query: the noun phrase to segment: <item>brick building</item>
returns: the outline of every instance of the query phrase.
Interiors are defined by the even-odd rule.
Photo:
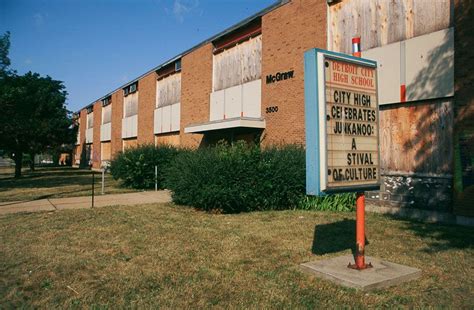
[[[263,146],[288,143],[305,144],[304,103],[304,52],[312,47],[347,53],[351,53],[351,37],[360,36],[362,41],[362,56],[378,61],[382,186],[381,191],[369,194],[369,202],[378,205],[410,208],[421,204],[431,210],[452,212],[454,207],[457,214],[473,216],[473,209],[462,205],[472,191],[472,136],[473,95],[466,91],[472,84],[472,75],[459,70],[464,76],[454,75],[455,57],[472,60],[472,48],[467,44],[459,44],[459,40],[473,41],[468,31],[457,31],[457,27],[467,27],[473,4],[463,1],[357,1],[281,0],[271,6],[163,63],[85,107],[77,113],[79,127],[74,163],[90,164],[98,169],[119,151],[144,143],[163,143],[186,147],[197,147],[212,144],[219,140],[260,140]],[[465,92],[461,101],[454,100],[459,92]]]

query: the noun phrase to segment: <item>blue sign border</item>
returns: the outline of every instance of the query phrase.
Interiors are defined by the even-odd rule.
[[[319,99],[318,71],[317,62],[318,54],[337,57],[343,60],[350,60],[372,66],[377,67],[376,61],[357,57],[341,53],[314,48],[305,52],[304,57],[304,84],[305,106],[305,123],[306,145],[306,194],[317,196],[326,194],[321,191],[320,176],[320,157],[325,154],[320,154],[320,144],[319,137],[320,133],[319,114]],[[356,186],[349,188],[340,188],[331,192],[356,191],[360,191],[374,189],[378,189],[379,185],[375,186]]]

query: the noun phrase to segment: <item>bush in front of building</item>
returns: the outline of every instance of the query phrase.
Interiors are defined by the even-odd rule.
[[[220,143],[215,147],[183,152],[172,161],[170,168],[166,170],[165,186],[172,191],[173,201],[178,204],[190,205],[203,210],[214,210],[226,213],[231,213],[261,210],[276,210],[296,208],[305,192],[305,153],[304,148],[297,146],[285,146],[262,149],[258,146],[249,146],[242,142],[231,145]]]
[[[110,167],[110,171],[114,179],[121,181],[123,186],[139,189],[150,189],[155,187],[155,166],[157,166],[158,173],[157,180],[158,189],[164,189],[164,171],[180,151],[175,147],[167,145],[153,146],[155,145],[141,145],[135,148],[131,148],[117,154],[111,162]]]

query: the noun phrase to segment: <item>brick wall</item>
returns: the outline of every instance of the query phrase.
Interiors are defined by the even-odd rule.
[[[209,103],[212,86],[212,44],[207,44],[182,57],[181,88],[182,86],[181,101],[181,123],[180,127],[181,145],[185,147],[197,147],[203,143],[203,135],[197,134],[184,134],[184,128],[191,124],[205,122],[209,121],[209,117],[210,107]]]
[[[112,159],[116,153],[122,151],[122,128],[123,106],[123,92],[121,89],[112,94],[112,111],[111,134],[111,145]]]
[[[143,144],[147,143],[154,144],[154,112],[156,100],[156,73],[152,72],[139,80],[138,111],[138,125],[137,140],[138,144]]]
[[[304,103],[304,52],[311,48],[326,48],[326,1],[317,1],[303,0],[301,1],[293,1],[263,16],[262,23],[262,115],[266,120],[266,129],[262,137],[264,145],[287,143],[305,144]],[[268,84],[264,81],[267,75],[294,70],[294,78]],[[266,107],[278,106],[278,112],[266,114]]]
[[[157,135],[155,137],[155,145],[167,145],[180,146],[180,136],[179,132],[171,132],[173,133],[169,133]]]
[[[92,156],[93,164],[92,168],[100,168],[101,166],[101,149],[100,134],[102,115],[102,105],[101,101],[97,101],[94,105],[93,111],[94,115],[93,130],[93,152]]]

